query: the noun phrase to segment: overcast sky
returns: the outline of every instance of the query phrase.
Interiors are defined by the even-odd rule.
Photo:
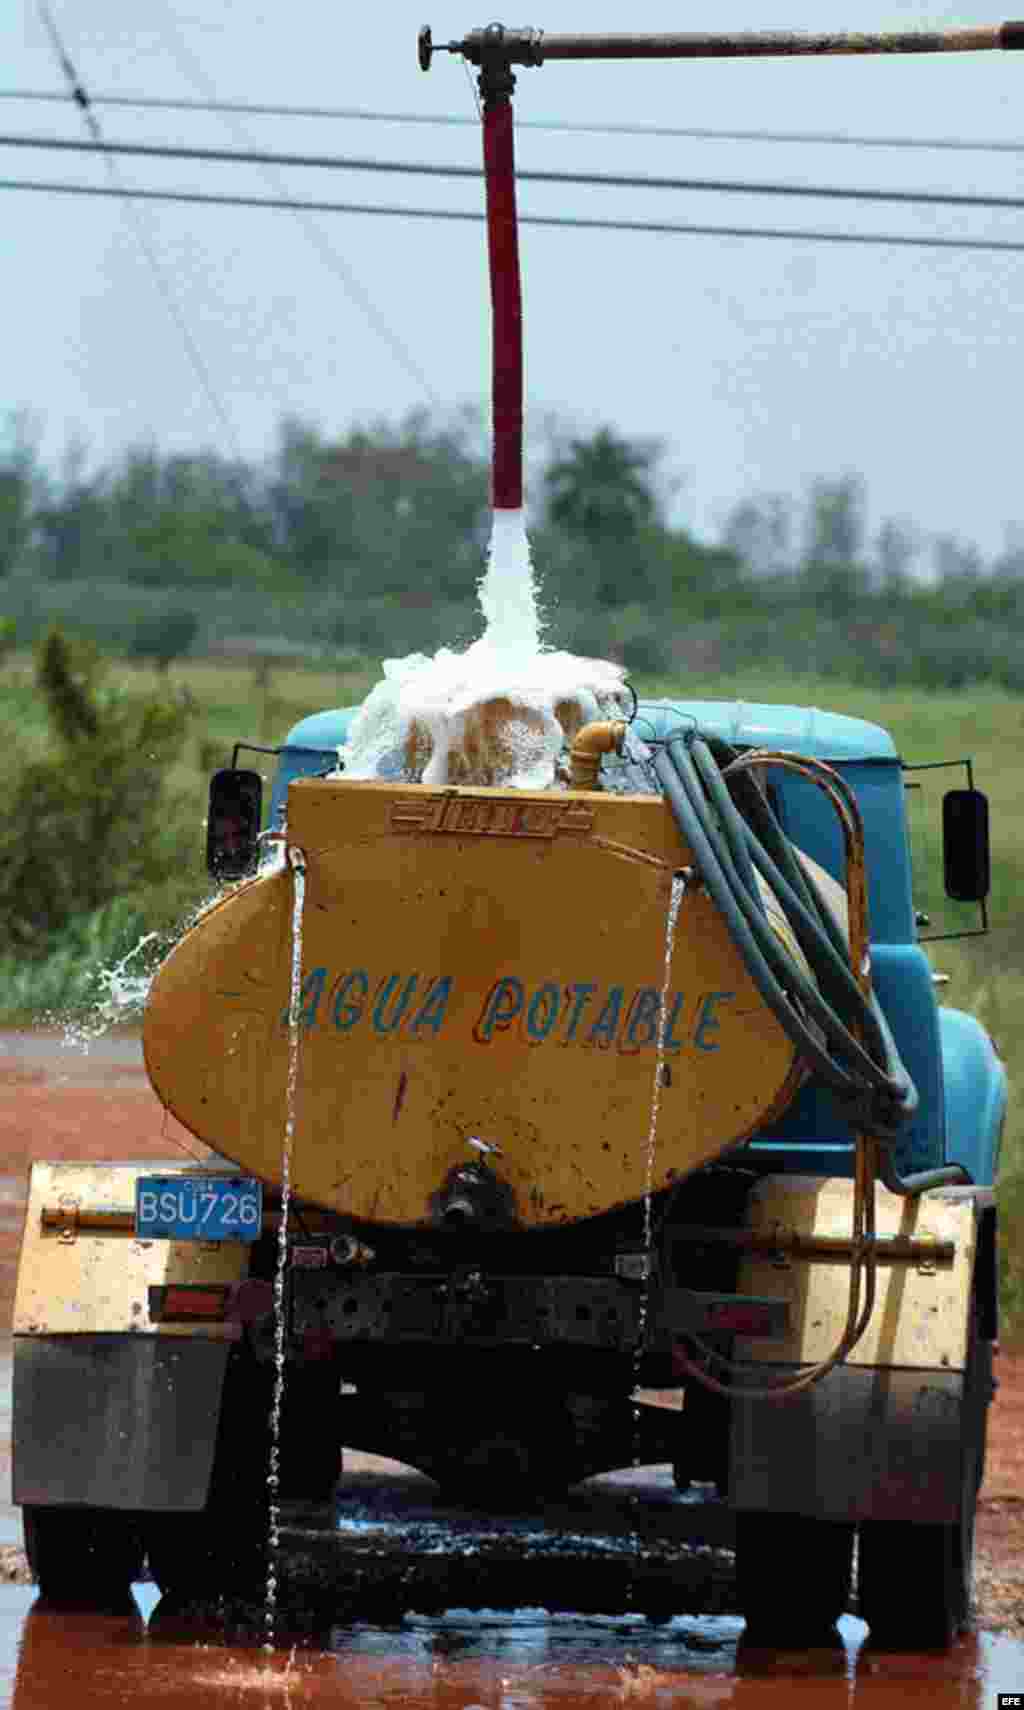
[[[527,395],[533,422],[555,409],[588,429],[605,422],[626,435],[663,435],[682,483],[678,520],[712,535],[737,499],[764,491],[801,495],[811,477],[857,471],[867,480],[873,525],[891,515],[998,550],[1008,524],[1024,522],[1021,441],[1024,364],[1018,335],[1024,256],[523,228]],[[322,216],[318,226],[357,286],[350,295],[299,221],[285,213],[148,205],[143,218],[238,440],[249,456],[266,451],[284,412],[309,418],[330,434],[379,413],[393,418],[436,397],[445,409],[484,398],[488,380],[489,307],[482,226],[376,217]],[[43,422],[47,455],[56,456],[70,432],[83,435],[98,460],[148,436],[165,448],[232,447],[200,388],[120,205],[93,199],[5,191],[2,231],[6,334],[0,409],[29,406]],[[475,100],[462,62],[440,55],[427,76],[416,65],[416,29],[429,20],[437,39],[460,35],[494,15],[456,0],[379,0],[378,5],[177,0],[52,0],[54,14],[88,91],[202,97],[194,64],[220,97],[469,117]],[[938,57],[787,62],[549,65],[519,74],[518,118],[1024,139],[1024,53]],[[520,129],[519,165],[1024,195],[1024,156],[589,135]],[[624,191],[521,185],[521,211],[1024,239],[1022,212],[878,206],[740,195]],[[660,1],[551,0],[524,19],[519,2],[508,22],[562,30],[914,28],[992,22],[987,12],[782,0],[771,14],[753,0],[715,0],[703,9]],[[478,164],[475,127],[250,117],[244,137],[265,148]],[[426,207],[482,208],[483,184],[378,174],[288,170],[291,194]],[[61,79],[34,5],[18,0],[0,16],[2,88],[60,89]],[[244,139],[219,116],[97,108],[107,138],[237,146]],[[269,193],[259,168],[125,160],[121,172],[134,185]],[[7,148],[2,176],[106,184],[102,160]],[[1,131],[81,136],[75,108],[2,99]]]

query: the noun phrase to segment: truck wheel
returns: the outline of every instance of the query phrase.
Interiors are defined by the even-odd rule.
[[[973,1502],[969,1522],[954,1526],[901,1523],[873,1523],[862,1525],[859,1556],[860,1614],[869,1626],[871,1644],[902,1649],[949,1648],[968,1620],[973,1561]]]
[[[163,1596],[190,1597],[254,1585],[266,1574],[269,1496],[267,1481],[269,1457],[269,1413],[273,1382],[272,1371],[253,1360],[242,1347],[232,1350],[225,1379],[207,1502],[202,1511],[185,1513],[149,1513],[145,1519],[145,1541],[150,1571]]]
[[[736,1584],[739,1607],[747,1622],[747,1641],[788,1647],[805,1644],[830,1631],[847,1606],[851,1590],[854,1525],[788,1514],[742,1511],[736,1514]]]
[[[149,1516],[146,1537],[149,1571],[164,1598],[204,1598],[230,1590],[244,1591],[264,1583],[267,1574],[267,1523],[250,1514],[232,1514],[222,1504],[212,1503],[196,1514],[161,1514]]]
[[[976,1504],[984,1466],[988,1408],[992,1392],[992,1344],[978,1340],[973,1323],[963,1398],[961,1508],[959,1522],[949,1525],[877,1522],[861,1524],[858,1576],[860,1615],[869,1625],[871,1642],[880,1647],[919,1648],[948,1648],[970,1621]]]
[[[23,1536],[29,1567],[43,1597],[87,1610],[124,1602],[134,1581],[141,1578],[143,1567],[143,1542],[136,1516],[116,1510],[67,1507],[24,1506],[23,1511]]]
[[[274,1370],[247,1358],[240,1348],[227,1371],[208,1499],[202,1512],[187,1514],[152,1514],[147,1517],[146,1541],[150,1570],[163,1595],[178,1598],[255,1587],[265,1581],[268,1565],[270,1496],[268,1482],[270,1443],[269,1417],[274,1385]],[[279,1498],[325,1503],[332,1497],[340,1472],[338,1375],[331,1365],[287,1371],[280,1432]]]

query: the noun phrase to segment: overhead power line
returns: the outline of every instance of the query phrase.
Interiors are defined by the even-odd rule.
[[[982,139],[854,134],[840,132],[729,128],[523,118],[516,116],[516,128],[568,133],[724,141],[977,152],[1024,153],[1024,140]],[[477,126],[479,121],[469,115],[445,115],[346,107],[284,105],[236,100],[205,100],[137,95],[104,94],[91,96],[93,104],[142,109],[234,113],[265,117],[415,124],[434,126]],[[0,89],[0,99],[65,103],[72,98],[60,92]]]
[[[209,370],[164,271],[143,220],[141,209],[137,209],[126,199],[130,194],[120,177],[113,152],[106,143],[85,88],[60,35],[47,0],[38,0],[38,11],[59,65],[68,82],[72,98],[81,110],[83,120],[94,142],[77,146],[102,153],[111,185],[104,193],[119,198],[150,268],[153,279],[165,307],[177,330],[196,378],[239,464],[243,461],[240,442],[232,421],[218,393]]]
[[[294,214],[307,239],[316,250],[324,266],[341,285],[344,292],[376,334],[389,348],[394,358],[424,394],[435,409],[440,408],[441,400],[426,374],[404,342],[390,325],[343,256],[339,254],[311,213],[306,210],[294,209]],[[164,21],[172,48],[186,76],[203,90],[211,107],[217,106],[215,91],[202,65],[191,51],[171,14],[165,8]],[[223,121],[244,149],[252,153],[253,145],[251,137],[237,115],[228,112]],[[280,173],[269,163],[262,168],[262,175],[272,194],[287,198],[287,187]]]
[[[766,182],[527,169],[516,171],[520,181],[620,189],[697,192],[862,201],[971,208],[1024,209],[1024,197],[1004,195]],[[327,155],[310,155],[144,143],[90,143],[72,139],[0,134],[0,145],[72,152],[118,153],[149,158],[168,158],[210,163],[241,164],[479,180],[484,176],[480,167]]]
[[[886,233],[855,233],[815,229],[706,225],[683,223],[519,214],[521,224],[541,227],[677,235],[783,240],[1015,254],[1024,252],[1024,241],[933,237]],[[485,215],[471,211],[230,194],[130,188],[123,192],[105,187],[52,181],[0,179],[0,190],[6,190],[107,197],[124,194],[144,200],[195,205],[274,210],[299,208],[314,212],[483,223]]]

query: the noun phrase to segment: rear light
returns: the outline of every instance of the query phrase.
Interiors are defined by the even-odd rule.
[[[782,1338],[788,1335],[790,1326],[788,1299],[711,1293],[681,1289],[669,1291],[667,1303],[669,1321],[675,1333],[718,1334]]]
[[[149,1287],[149,1314],[151,1322],[207,1320],[214,1321],[226,1319],[231,1285],[193,1285],[180,1284]]]
[[[775,1314],[768,1308],[747,1304],[722,1304],[708,1308],[706,1328],[711,1331],[726,1332],[743,1336],[769,1336],[779,1333]]]

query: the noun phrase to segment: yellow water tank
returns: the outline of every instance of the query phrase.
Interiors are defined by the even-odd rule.
[[[638,1199],[719,1154],[789,1103],[801,1078],[791,1044],[757,993],[714,905],[696,882],[684,891],[666,979],[667,925],[673,874],[692,864],[670,812],[660,797],[302,779],[289,788],[289,841],[304,851],[307,868],[302,934],[302,1026],[295,1104],[292,1182],[301,1197],[359,1218],[409,1226],[435,1221],[453,1171],[480,1160],[506,1213],[523,1227],[567,1223]],[[143,1025],[146,1068],[160,1099],[193,1133],[266,1182],[279,1181],[286,1124],[294,878],[287,868],[243,883],[203,917],[174,948],[154,980]],[[778,911],[770,908],[771,924],[793,954],[800,955]],[[656,1077],[660,1094],[656,1133],[651,1136]]]

